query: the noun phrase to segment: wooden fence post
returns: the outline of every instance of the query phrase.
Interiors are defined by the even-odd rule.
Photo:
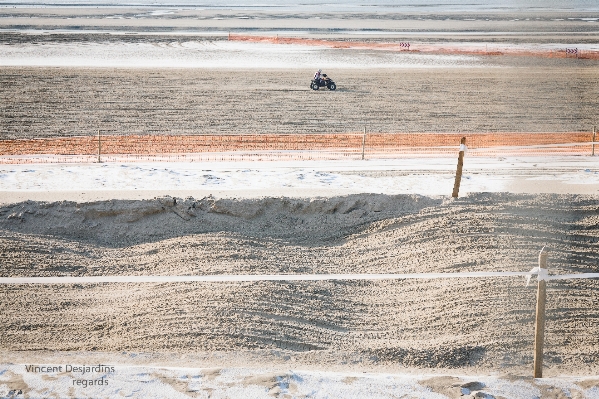
[[[458,196],[461,180],[462,175],[463,161],[465,149],[466,137],[462,137],[460,143],[460,148],[457,167],[452,197],[457,198]]]
[[[101,163],[101,137],[100,130],[98,130],[98,163]]]
[[[364,160],[365,158],[365,147],[366,133],[366,129],[364,126],[363,130],[362,147],[362,158],[360,159]]]
[[[534,359],[534,378],[542,378],[543,358],[544,333],[545,325],[546,292],[546,281],[542,279],[538,281],[535,327]],[[548,252],[543,248],[539,255],[539,277],[546,275],[547,263],[547,258]]]

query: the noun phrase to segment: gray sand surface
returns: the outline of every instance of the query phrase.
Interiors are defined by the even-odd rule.
[[[6,99],[0,105],[4,122],[0,126],[0,136],[6,138],[52,137],[67,135],[96,135],[99,128],[106,134],[187,134],[334,133],[361,132],[365,126],[369,132],[557,132],[590,131],[598,118],[599,70],[594,64],[569,60],[538,59],[535,63],[523,57],[499,59],[487,56],[488,68],[341,70],[329,71],[339,87],[335,92],[314,92],[308,88],[313,70],[239,70],[225,71],[198,69],[171,70],[38,68],[4,67],[0,83],[0,96]]]

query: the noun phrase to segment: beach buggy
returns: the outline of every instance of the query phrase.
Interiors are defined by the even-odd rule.
[[[336,83],[325,74],[321,74],[321,70],[319,69],[315,74],[313,79],[311,82],[310,88],[314,90],[318,90],[322,87],[326,87],[330,90],[336,90]]]

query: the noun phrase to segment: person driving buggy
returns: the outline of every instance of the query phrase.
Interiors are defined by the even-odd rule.
[[[320,84],[321,78],[321,74],[322,70],[320,69],[319,69],[315,72],[314,76],[313,80],[314,80]]]

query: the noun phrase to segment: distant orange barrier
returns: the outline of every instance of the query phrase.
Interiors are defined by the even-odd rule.
[[[576,53],[572,53],[570,48],[556,49],[537,49],[539,50],[513,48],[487,49],[463,46],[464,47],[439,44],[420,44],[412,42],[406,47],[404,42],[390,43],[383,43],[351,41],[299,38],[290,37],[245,35],[229,34],[228,39],[231,41],[264,42],[279,44],[297,44],[304,45],[321,46],[333,48],[347,48],[378,49],[396,51],[404,51],[425,53],[446,54],[477,55],[487,55],[491,56],[506,55],[525,56],[549,58],[571,58],[599,60],[599,51],[577,49]]]

